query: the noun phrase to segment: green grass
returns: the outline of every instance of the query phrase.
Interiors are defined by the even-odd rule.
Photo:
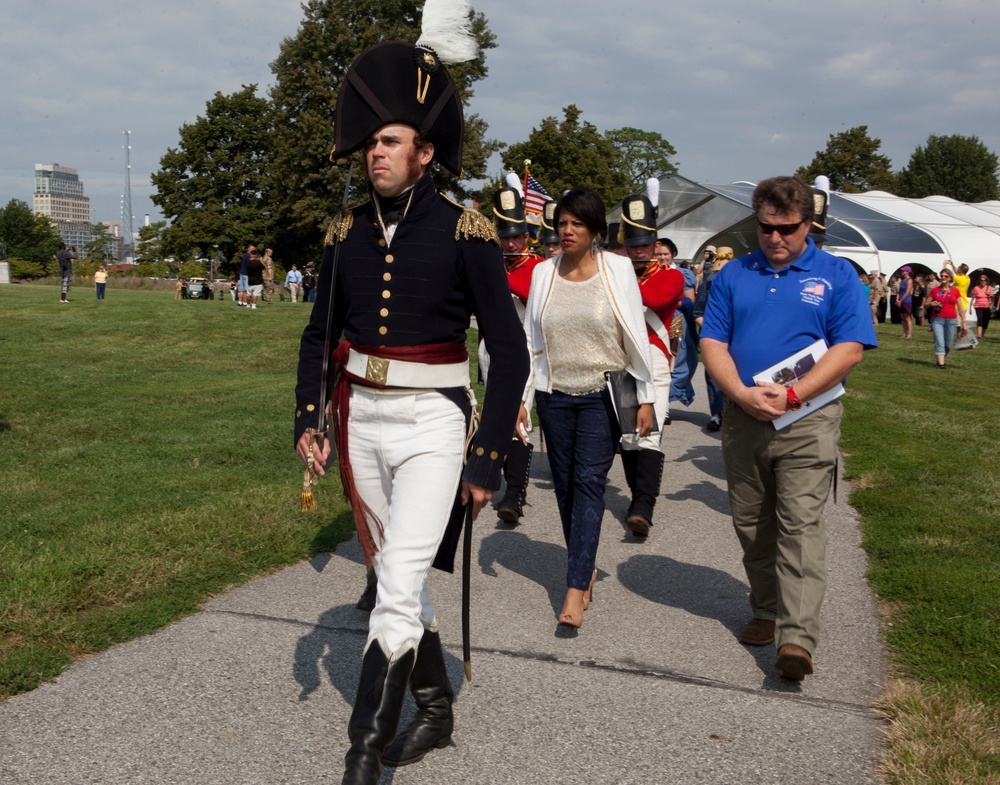
[[[332,547],[352,534],[353,524],[336,479],[328,477],[317,487],[318,513],[303,513],[297,508],[302,471],[292,452],[291,435],[296,352],[308,307],[281,303],[249,313],[227,302],[174,301],[172,293],[109,289],[107,301],[96,303],[91,289],[76,288],[70,305],[59,305],[57,289],[46,286],[2,286],[0,295],[0,697],[31,689],[82,656],[154,630],[193,611],[214,594]],[[917,327],[913,341],[900,341],[897,326],[879,327],[880,349],[869,353],[850,379],[842,444],[871,564],[870,581],[885,610],[883,626],[895,673],[917,688],[886,699],[884,710],[899,733],[886,756],[892,783],[943,782],[998,781],[997,726],[1000,702],[1000,429],[992,424],[1000,407],[1000,330],[979,349],[950,355],[947,372],[935,369],[930,334]],[[974,717],[972,731],[949,719]],[[940,707],[920,717],[924,703]]]
[[[97,303],[91,289],[74,289],[69,306],[58,303],[58,290],[48,287],[0,286],[0,354],[3,358],[0,410],[0,696],[27,690],[54,676],[75,659],[158,628],[194,610],[211,595],[334,546],[354,530],[336,479],[324,480],[318,488],[319,513],[303,513],[297,508],[302,472],[291,448],[291,430],[298,337],[309,311],[306,306],[280,303],[251,312],[226,302],[175,301],[169,292],[110,290],[106,301]]]
[[[897,326],[883,325],[878,330],[881,347],[869,353],[851,377],[842,441],[848,475],[855,488],[850,500],[862,517],[864,545],[871,558],[870,583],[887,610],[885,636],[899,674],[934,688],[960,687],[1000,716],[1000,430],[995,423],[1000,405],[1000,339],[988,338],[978,349],[950,354],[946,372],[935,368],[931,336],[925,329],[915,328],[913,341],[901,341]]]

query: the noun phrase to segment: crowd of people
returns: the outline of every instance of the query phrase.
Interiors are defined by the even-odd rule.
[[[946,358],[959,339],[967,339],[966,347],[976,346],[985,336],[992,318],[1000,306],[1000,285],[993,284],[985,272],[979,274],[973,286],[968,266],[946,259],[941,271],[916,274],[911,265],[905,265],[887,279],[884,274],[874,270],[859,277],[867,293],[873,325],[887,322],[901,325],[901,339],[912,339],[914,326],[923,327],[933,336],[934,352],[937,368],[946,369]],[[971,307],[975,314],[976,328],[975,341],[969,336],[968,323]]]
[[[450,743],[454,726],[453,697],[426,577],[431,567],[452,571],[460,533],[488,504],[506,476],[507,490],[496,506],[497,516],[512,526],[523,525],[532,448],[531,411],[534,405],[545,440],[566,551],[565,595],[555,621],[575,636],[593,602],[608,472],[620,453],[632,498],[625,522],[637,542],[649,537],[664,466],[661,444],[672,398],[688,404],[699,350],[712,385],[709,430],[720,430],[732,516],[750,588],[750,616],[738,640],[749,647],[775,645],[777,673],[796,682],[813,672],[825,582],[825,529],[822,513],[835,474],[841,414],[841,382],[877,341],[868,298],[851,263],[823,252],[810,234],[819,224],[814,189],[793,176],[761,181],[752,195],[759,250],[734,261],[731,249],[706,248],[692,270],[677,262],[678,247],[655,232],[659,190],[625,198],[618,226],[607,227],[607,207],[595,190],[581,183],[543,211],[538,239],[545,255],[531,253],[522,192],[515,182],[497,191],[493,221],[438,194],[431,176],[432,163],[461,172],[463,108],[448,70],[433,51],[402,42],[385,42],[366,49],[352,64],[336,105],[334,159],[364,150],[369,200],[337,217],[328,235],[315,304],[300,343],[293,444],[306,469],[302,506],[335,459],[374,589],[356,699],[349,722],[344,785],[378,782],[383,765],[405,766]],[[472,391],[465,336],[474,315],[481,338],[482,408]],[[417,706],[409,726],[398,729],[407,690]],[[417,93],[400,88],[416,75]]]

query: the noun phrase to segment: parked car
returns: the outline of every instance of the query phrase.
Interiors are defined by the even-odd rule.
[[[205,297],[204,284],[208,279],[201,277],[196,277],[194,278],[188,279],[187,288],[188,293],[187,295],[188,299],[202,299]]]

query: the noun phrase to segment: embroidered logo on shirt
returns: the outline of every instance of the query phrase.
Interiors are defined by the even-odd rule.
[[[815,305],[822,305],[827,292],[831,287],[829,281],[821,278],[809,278],[801,281],[803,288],[801,294],[801,298],[803,302]]]

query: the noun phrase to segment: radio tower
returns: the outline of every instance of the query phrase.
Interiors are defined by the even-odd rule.
[[[126,152],[126,175],[121,210],[122,236],[122,257],[120,261],[129,262],[134,261],[134,243],[130,175],[131,170],[130,157],[130,131],[123,131],[126,137],[124,148]]]

